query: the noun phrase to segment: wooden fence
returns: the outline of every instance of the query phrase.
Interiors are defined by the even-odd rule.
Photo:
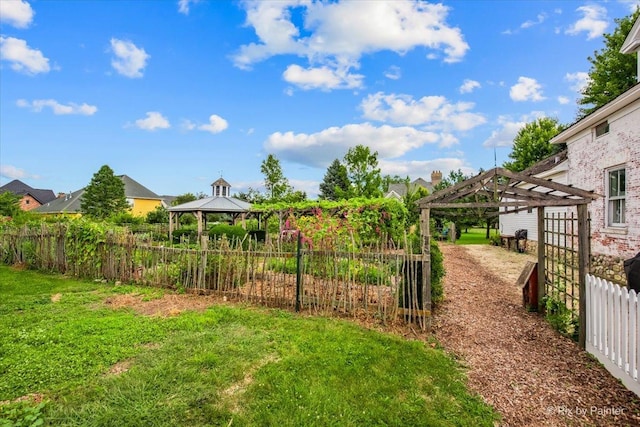
[[[591,275],[587,275],[586,287],[587,301],[587,321],[586,350],[597,358],[609,371],[613,376],[621,380],[628,389],[640,396],[640,381],[639,377],[640,361],[640,310],[638,296],[635,291]]]
[[[363,247],[347,251],[322,251],[303,246],[298,253],[294,244],[259,245],[252,241],[234,245],[225,239],[210,242],[206,240],[196,249],[152,245],[138,240],[131,233],[109,233],[96,245],[82,245],[82,236],[65,234],[64,229],[56,232],[44,229],[23,229],[18,233],[0,233],[0,260],[7,264],[23,263],[30,268],[66,274],[76,277],[172,288],[222,296],[227,300],[248,301],[271,307],[294,308],[325,315],[367,316],[383,322],[394,320],[401,316],[417,320],[423,329],[427,327],[430,305],[425,308],[422,299],[421,258],[397,249],[381,247],[369,248]]]

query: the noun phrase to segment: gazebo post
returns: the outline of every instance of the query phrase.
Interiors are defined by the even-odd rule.
[[[169,211],[169,242],[173,243],[172,234],[173,236],[175,216],[178,215],[176,214],[178,213]]]
[[[198,233],[198,241],[200,241],[202,236],[203,226],[203,214],[202,210],[198,210],[196,213],[196,215],[198,223],[197,231]]]

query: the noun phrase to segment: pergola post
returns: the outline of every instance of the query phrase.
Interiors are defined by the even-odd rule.
[[[589,272],[590,258],[590,233],[588,221],[588,204],[577,205],[578,223],[578,259],[579,281],[579,333],[578,340],[580,348],[585,349],[586,343],[586,276]]]
[[[544,218],[545,210],[543,206],[537,207],[537,256],[538,260],[537,273],[537,293],[538,299],[537,304],[538,308],[538,312],[544,312],[544,307],[543,298],[545,297],[546,287],[545,255],[545,225]]]
[[[422,237],[421,242],[422,246],[421,254],[422,252],[421,260],[422,266],[421,271],[422,275],[421,279],[422,285],[422,305],[418,308],[421,312],[420,316],[422,319],[422,328],[426,329],[430,327],[431,295],[431,267],[430,244],[430,208],[421,208],[420,225],[420,232]],[[428,321],[430,325],[426,325]]]

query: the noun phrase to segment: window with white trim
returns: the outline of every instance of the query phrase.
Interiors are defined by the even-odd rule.
[[[626,177],[625,168],[609,169],[607,175],[608,180],[607,189],[607,209],[608,219],[607,221],[609,226],[622,226],[626,224],[625,213],[626,189]]]

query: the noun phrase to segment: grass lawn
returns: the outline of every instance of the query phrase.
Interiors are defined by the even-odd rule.
[[[344,320],[302,317],[286,311],[222,305],[201,312],[191,311],[167,318],[143,316],[127,308],[114,310],[103,302],[118,293],[139,293],[149,300],[162,296],[163,290],[85,282],[0,266],[0,426],[54,425],[59,426],[253,426],[368,425],[417,426],[492,426],[498,415],[467,390],[462,368],[441,350],[419,341],[408,341],[395,336],[366,330]]]
[[[460,239],[456,240],[456,244],[466,245],[471,244],[489,244],[490,240],[486,238],[486,228],[469,228],[466,233],[464,227],[461,231],[461,235]],[[491,230],[491,236],[498,232],[495,230]]]

